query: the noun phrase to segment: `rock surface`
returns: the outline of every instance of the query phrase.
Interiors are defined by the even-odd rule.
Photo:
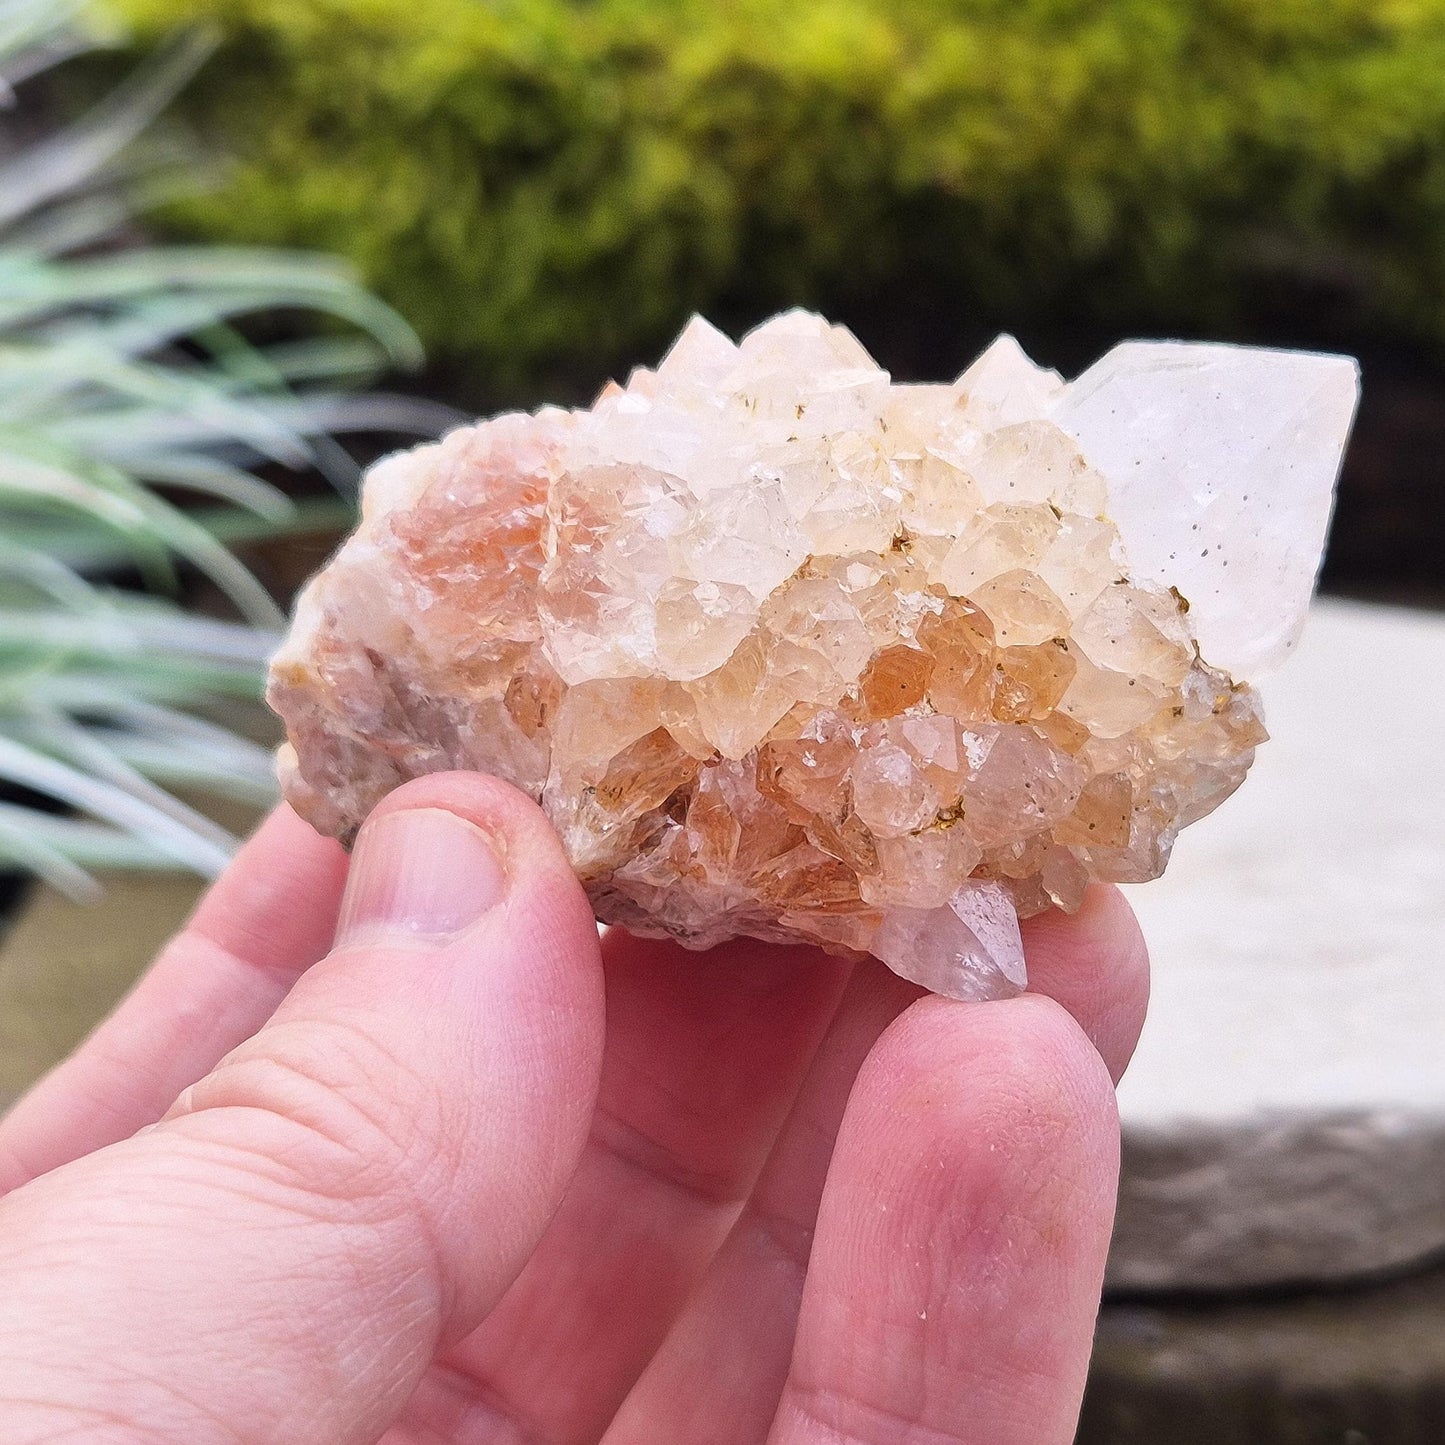
[[[292,635],[273,665],[271,700],[289,726],[281,770],[289,798],[322,830],[347,838],[383,793],[410,776],[450,767],[478,767],[506,777],[542,802],[603,920],[703,948],[740,934],[876,955],[905,976],[959,998],[1004,995],[1025,984],[1018,919],[1053,905],[1076,908],[1090,879],[1133,881],[1158,876],[1180,828],[1209,812],[1241,782],[1264,732],[1252,679],[1289,647],[1307,603],[1357,385],[1348,359],[1170,343],[1121,346],[1069,387],[1002,337],[952,386],[894,386],[848,331],[790,312],[734,343],[697,320],[658,367],[607,389],[591,411],[500,417],[379,465],[367,481],[360,530],[302,597]]]
[[[1363,1287],[1281,1293],[1259,1298],[1107,1304],[1100,1316],[1077,1445],[1439,1445],[1445,1413],[1445,1267]]]
[[[1136,1290],[1214,1289],[1345,1278],[1401,1266],[1445,1248],[1445,958],[1445,782],[1434,719],[1445,715],[1445,617],[1332,601],[1321,601],[1293,662],[1271,684],[1272,743],[1262,751],[1251,786],[1181,842],[1179,867],[1151,889],[1131,890],[1154,960],[1154,994],[1143,1041],[1119,1092],[1125,1142],[1120,1207],[1109,1271],[1111,1286]]]

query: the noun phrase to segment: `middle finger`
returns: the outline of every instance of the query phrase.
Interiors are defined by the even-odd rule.
[[[597,1116],[580,1167],[540,1247],[490,1319],[444,1362],[473,1419],[478,1409],[497,1418],[487,1438],[519,1438],[546,1445],[596,1441],[661,1341],[689,1291],[726,1235],[768,1155],[842,993],[851,965],[812,949],[775,947],[744,939],[705,955],[612,931],[606,941],[607,1035]]]

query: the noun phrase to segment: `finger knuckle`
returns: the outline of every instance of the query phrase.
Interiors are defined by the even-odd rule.
[[[171,1117],[241,1111],[248,1121],[245,1130],[230,1130],[229,1139],[246,1139],[248,1149],[273,1181],[294,1186],[309,1197],[348,1204],[354,1212],[393,1213],[414,1206],[418,1175],[426,1171],[435,1107],[422,1080],[359,1021],[332,1020],[274,1024],[232,1054],[180,1099]]]

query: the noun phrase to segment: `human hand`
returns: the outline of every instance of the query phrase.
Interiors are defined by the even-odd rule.
[[[587,903],[541,813],[512,789],[479,775],[446,774],[407,784],[366,823],[351,861],[283,808],[270,818],[129,998],[84,1046],[21,1101],[0,1129],[0,1439],[25,1442],[459,1442],[493,1445],[894,1445],[1067,1445],[1075,1426],[1112,1216],[1118,1149],[1112,1090],[1142,1024],[1148,966],[1132,915],[1114,890],[1097,888],[1078,917],[1045,916],[1024,926],[1034,996],[979,1005],[926,997],[879,966],[742,941],[701,956],[613,931],[600,945]]]

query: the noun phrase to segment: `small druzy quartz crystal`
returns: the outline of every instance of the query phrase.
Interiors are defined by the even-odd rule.
[[[1090,880],[1141,881],[1161,873],[1178,829],[1210,811],[1239,785],[1264,734],[1254,681],[1293,645],[1309,599],[1358,388],[1349,358],[1207,345],[1128,342],[1069,385],[1001,337],[952,385],[894,385],[848,331],[792,312],[734,342],[695,319],[659,367],[607,388],[590,410],[500,416],[379,464],[366,480],[360,528],[302,595],[291,635],[274,662],[269,697],[288,727],[280,765],[287,798],[321,830],[347,840],[386,791],[419,774],[460,767],[497,773],[541,802],[603,921],[703,948],[740,934],[874,956],[933,990],[967,999],[1012,993],[1026,982],[1018,920],[1050,907],[1077,909]]]

